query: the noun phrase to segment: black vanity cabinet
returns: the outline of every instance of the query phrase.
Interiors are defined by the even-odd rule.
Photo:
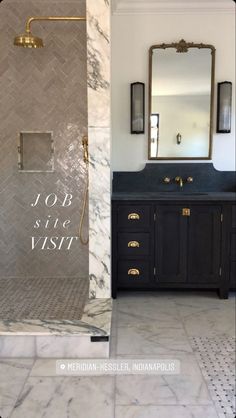
[[[231,220],[232,218],[231,227],[230,248],[230,287],[235,290],[236,288],[236,205],[232,205],[232,213]]]
[[[186,283],[187,279],[187,265],[186,261],[187,257],[187,235],[188,219],[182,216],[182,210],[183,206],[167,205],[162,205],[164,206],[155,207],[155,236],[156,240],[155,251],[155,270],[156,282],[161,284],[178,283]]]
[[[227,298],[230,282],[229,278],[230,262],[229,258],[230,246],[230,207],[213,202],[160,202],[152,201],[136,202],[132,201],[128,202],[113,200],[113,264],[112,271],[113,297],[116,297],[116,289],[156,289],[160,288],[175,289],[179,288],[186,289],[218,289],[221,298]]]
[[[207,205],[201,205],[199,206],[195,206],[191,208],[191,216],[189,217],[188,240],[188,276],[191,283],[201,283],[205,284],[212,283],[220,283],[220,279],[222,274],[222,262],[221,258],[222,246],[222,238],[223,214],[221,206]]]
[[[221,270],[221,240],[222,216],[221,207],[217,206],[171,206],[169,205],[156,207],[156,217],[157,221],[156,238],[156,271],[158,283],[167,283],[215,283],[220,280]]]

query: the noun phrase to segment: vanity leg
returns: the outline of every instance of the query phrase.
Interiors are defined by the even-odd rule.
[[[220,300],[221,299],[228,299],[229,289],[230,288],[219,288],[218,292]]]

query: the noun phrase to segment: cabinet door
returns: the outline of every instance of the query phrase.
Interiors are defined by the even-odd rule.
[[[186,252],[187,248],[186,242],[187,238],[187,232],[188,218],[182,215],[182,206],[169,206],[160,206],[157,208],[156,249],[156,280],[162,285],[172,283],[182,283],[186,282],[187,270]]]
[[[197,206],[191,208],[191,215],[189,218],[188,249],[188,281],[192,283],[201,283],[218,282],[220,278],[221,258],[221,231],[222,227],[221,218],[221,207],[213,206]]]

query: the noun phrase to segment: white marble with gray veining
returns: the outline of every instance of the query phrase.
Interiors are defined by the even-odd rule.
[[[21,357],[25,358],[44,357],[58,358],[62,357],[69,358],[73,357],[78,358],[98,358],[96,357],[107,358],[109,355],[109,341],[91,342],[90,336],[106,337],[110,336],[112,308],[112,303],[111,299],[92,299],[86,304],[83,316],[80,321],[70,320],[4,320],[0,321],[0,358],[11,357]]]
[[[18,359],[14,360],[10,359],[1,360],[0,365],[0,416],[4,418],[8,418],[21,391],[22,387],[26,380],[30,372],[30,370],[33,364],[33,360],[25,359]]]
[[[103,127],[107,128],[110,127],[110,0],[87,0],[87,51],[88,73],[88,126],[98,128]]]
[[[35,337],[31,335],[26,336],[25,334],[24,336],[18,335],[0,335],[0,358],[30,358],[35,357]]]
[[[114,418],[114,379],[111,377],[103,377],[91,378],[87,377],[79,378],[70,377],[63,378],[59,377],[55,378],[44,378],[30,377],[27,381],[21,394],[16,404],[13,412],[11,418],[23,418],[27,417],[32,418],[85,418]]]
[[[116,381],[116,404],[119,405],[211,405],[212,401],[199,367],[193,353],[186,354],[172,353],[172,359],[176,359],[180,361],[180,374],[174,375],[141,376],[137,375],[131,376],[117,376]],[[168,358],[168,356],[158,356],[159,360]]]
[[[106,336],[110,334],[112,307],[112,299],[100,299],[96,300],[89,300],[84,309],[84,313],[81,319],[77,321],[73,320],[16,320],[0,320],[0,348],[1,346],[1,340],[2,336],[20,336],[39,335],[45,336],[50,335],[73,335]]]
[[[170,300],[169,299],[168,303],[164,300],[149,300],[149,302],[140,304],[135,310],[134,308],[134,304],[132,301],[124,299],[120,300],[118,298],[117,303],[117,318],[119,323],[119,327],[126,326],[135,326],[143,324],[150,323],[157,328],[169,328],[169,327],[177,329],[182,328],[181,320],[174,301]]]
[[[116,418],[177,418],[219,418],[213,406],[184,406],[173,406],[167,405],[169,406],[117,406],[116,411]]]
[[[76,335],[68,336],[58,336],[53,335],[49,336],[36,336],[36,358],[77,358],[105,358],[109,357],[109,341],[99,342],[91,342],[90,337],[82,336],[74,336]]]
[[[110,4],[109,0],[87,0],[87,52],[88,74],[88,125],[89,147],[89,249],[89,267],[90,289],[90,297],[95,298],[110,298],[111,289],[111,270],[110,266],[111,262],[111,252],[110,245],[111,241],[110,222]]]
[[[183,328],[176,328],[176,325],[161,328],[151,324],[141,324],[123,327],[118,327],[117,338],[117,355],[126,355],[133,354],[150,356],[155,355],[160,355],[176,353],[191,353],[192,349]]]
[[[110,233],[110,153],[109,148],[110,132],[110,128],[89,128],[90,144],[90,156],[89,175],[90,179],[89,206],[90,232],[89,260],[90,288],[90,297],[103,298],[110,297],[111,285],[111,267],[110,244],[111,240]]]
[[[206,315],[209,310],[211,319],[218,306],[226,323],[230,321],[232,326],[232,317],[229,313],[235,314],[235,301],[231,296],[227,304],[217,299],[215,293],[207,294],[195,294],[171,293],[167,292],[161,295],[151,294],[135,298],[133,294],[119,297],[114,303],[113,328],[110,335],[114,338],[113,349],[113,357],[122,358],[156,358],[160,360],[169,359],[175,359],[180,361],[180,374],[174,375],[143,376],[139,375],[110,377],[59,377],[56,373],[56,361],[52,359],[37,359],[32,368],[29,377],[26,381],[20,378],[19,383],[13,389],[18,374],[7,370],[4,359],[3,367],[0,359],[0,386],[1,380],[5,383],[1,388],[2,399],[8,400],[4,404],[4,418],[10,418],[8,415],[15,404],[15,409],[11,418],[23,418],[27,417],[42,418],[66,417],[71,418],[89,417],[104,418],[173,418],[218,418],[222,416],[221,411],[217,416],[216,409],[217,404],[216,393],[212,388],[213,383],[219,387],[222,397],[228,394],[227,385],[233,385],[231,378],[233,367],[233,351],[234,341],[233,337],[224,338],[223,333],[208,337],[188,336],[185,330],[184,323],[188,314],[192,316],[193,310],[203,312],[204,305]],[[121,329],[129,327],[137,332],[140,326],[144,331],[145,323],[148,327],[152,314],[155,319],[156,327],[163,337],[171,338],[171,332],[175,332],[184,337],[183,331],[187,339],[192,346],[193,352],[182,351],[169,344],[164,355],[149,354],[156,351],[156,345],[162,342],[155,339],[151,342],[149,335],[146,347],[141,337],[138,343],[137,336],[133,337],[132,333],[126,335],[127,342],[123,342],[123,347],[130,345],[129,354],[117,354],[117,346],[116,334]],[[201,323],[202,333],[209,329],[209,320]],[[222,378],[226,385],[222,388],[218,378],[222,369]],[[47,342],[42,340],[42,350],[47,349]],[[8,384],[13,392],[8,396]],[[212,369],[214,369],[213,381],[208,377],[212,375]],[[92,319],[93,309],[89,310]],[[228,414],[227,418],[233,416]],[[135,328],[135,319],[137,323]]]
[[[216,295],[216,299],[208,299],[203,297],[196,298],[179,298],[176,303],[177,309],[184,327],[188,336],[215,336],[224,334],[231,335],[235,335],[235,313],[234,309],[235,305],[235,301],[233,297],[227,300],[219,300]],[[204,328],[202,325],[204,322]]]

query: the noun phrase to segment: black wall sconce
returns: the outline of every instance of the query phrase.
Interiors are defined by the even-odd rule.
[[[231,111],[232,105],[232,83],[227,81],[223,81],[225,82],[218,83],[217,100],[217,133],[230,133],[231,131],[231,115],[232,109]]]
[[[131,84],[131,134],[143,134],[145,131],[145,84],[140,82],[136,82]]]

